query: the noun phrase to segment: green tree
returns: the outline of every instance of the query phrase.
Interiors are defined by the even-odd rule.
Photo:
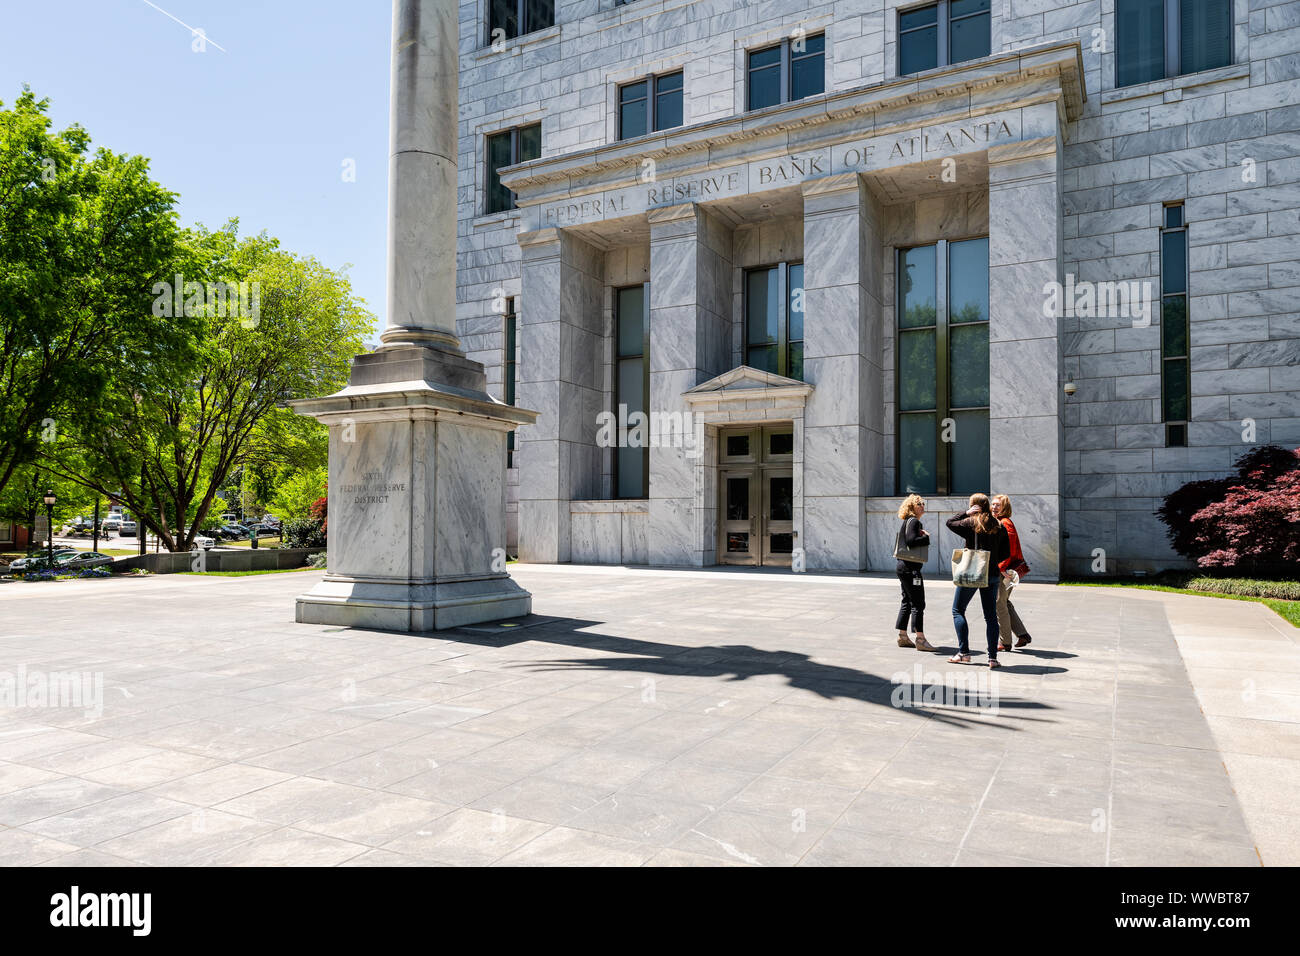
[[[100,402],[117,367],[182,348],[188,334],[183,321],[165,320],[151,314],[152,287],[169,269],[178,232],[173,211],[174,195],[149,178],[148,162],[140,156],[117,155],[102,148],[89,157],[90,135],[77,125],[53,134],[47,104],[25,89],[11,110],[0,109],[0,493],[20,466],[35,459],[42,443],[53,443],[73,411],[86,412]]]
[[[321,467],[291,475],[279,485],[276,495],[271,504],[271,511],[282,519],[287,520],[306,518],[310,516],[311,507],[317,500],[325,496],[328,477],[327,468]]]
[[[312,259],[286,253],[264,235],[240,240],[233,222],[220,231],[193,230],[181,242],[184,288],[197,281],[197,293],[184,292],[186,316],[195,320],[193,349],[159,354],[156,368],[137,362],[115,376],[96,414],[79,417],[76,426],[85,459],[96,464],[76,477],[99,489],[121,488],[123,500],[171,551],[188,550],[218,496],[229,486],[232,473],[246,464],[254,429],[288,399],[327,394],[346,382],[352,356],[361,350],[374,318],[354,295],[346,277]],[[254,314],[232,314],[212,292],[218,284],[248,283]]]

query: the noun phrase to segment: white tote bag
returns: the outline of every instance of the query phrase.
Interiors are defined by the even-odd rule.
[[[958,587],[983,588],[988,585],[990,551],[978,549],[978,532],[974,533],[976,549],[954,549],[951,557],[953,583]]]

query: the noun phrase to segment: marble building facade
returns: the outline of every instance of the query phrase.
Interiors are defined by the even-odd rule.
[[[933,570],[942,572],[953,537],[937,529],[976,490],[1010,494],[1033,577],[1051,579],[1097,565],[1118,572],[1177,564],[1154,512],[1163,496],[1188,480],[1224,475],[1238,456],[1259,442],[1300,445],[1300,252],[1300,3],[1226,0],[1228,62],[1134,81],[1123,1],[1089,0],[952,0],[935,14],[941,31],[971,10],[987,18],[987,52],[955,63],[958,33],[942,34],[939,65],[905,70],[928,5],[877,0],[801,4],[728,0],[559,0],[525,32],[528,4],[492,43],[501,2],[461,3],[457,327],[467,357],[485,364],[492,393],[541,414],[517,432],[508,473],[510,545],[523,561],[670,565],[767,564],[845,571],[890,569],[898,499],[913,487],[928,498]],[[1156,302],[1147,316],[1044,308],[1051,284],[1143,283]],[[625,404],[688,426],[634,456],[602,439],[601,420]],[[628,88],[667,76],[673,125],[626,136]],[[779,48],[783,102],[753,107],[757,52]],[[808,39],[822,51],[797,69],[820,71],[820,91],[795,98],[786,84]],[[1178,242],[1185,257],[1185,287],[1169,287]],[[767,319],[774,330],[770,348],[753,329]],[[1183,66],[1206,52],[1183,46]]]

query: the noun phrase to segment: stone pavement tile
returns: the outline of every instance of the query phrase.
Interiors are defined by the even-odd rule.
[[[710,814],[709,808],[703,804],[678,800],[659,795],[649,795],[621,791],[607,797],[569,820],[568,825],[574,828],[592,831],[629,840],[661,846],[669,845],[691,827]]]
[[[38,784],[60,779],[62,774],[40,769],[23,764],[11,763],[0,761],[0,795],[34,786]]]
[[[347,741],[338,741],[329,736],[295,743],[290,746],[245,758],[241,763],[290,774],[310,774],[314,771],[371,753],[374,749]]]
[[[500,774],[481,769],[458,761],[454,761],[425,771],[390,785],[387,789],[391,792],[428,800],[433,800],[455,806],[465,806],[516,781],[521,776]]]
[[[1283,866],[1294,867],[1300,864],[1300,813],[1252,807],[1247,801],[1243,801],[1249,830],[1264,866]]]
[[[311,776],[369,789],[382,789],[431,769],[429,760],[414,756],[386,751],[375,751],[368,754],[350,758],[335,764],[310,770]]]
[[[1292,814],[1300,813],[1300,760],[1233,753],[1225,753],[1223,757],[1235,791],[1246,806]]]
[[[9,737],[0,737],[0,760],[30,764],[31,760],[47,755],[83,746],[102,743],[103,738],[91,734],[68,730],[43,728],[42,731]]]
[[[837,827],[823,835],[817,842],[798,862],[800,866],[867,866],[880,867],[903,866],[946,866],[952,863],[957,854],[957,846],[931,842],[913,837],[891,834],[869,833]]]
[[[709,807],[720,806],[756,779],[754,774],[736,772],[695,764],[683,758],[656,766],[624,787],[627,792],[649,796],[662,796],[689,803],[702,804]]]
[[[822,831],[815,828],[800,829],[795,820],[767,814],[759,814],[723,809],[697,824],[673,843],[671,849],[752,865],[786,866],[795,864],[813,844]]]
[[[530,777],[488,794],[471,804],[472,808],[492,812],[502,812],[511,817],[558,825],[566,823],[582,812],[594,806],[608,795],[607,789],[596,788],[534,776]]]
[[[1175,834],[1184,838],[1249,845],[1254,843],[1235,799],[1221,803],[1164,797],[1137,796],[1117,791],[1113,796],[1109,823],[1113,830],[1145,830],[1150,832]],[[1189,779],[1189,787],[1195,784]]]
[[[1210,866],[1261,866],[1260,856],[1252,845],[1240,845],[1209,840],[1184,838],[1162,831],[1116,829],[1111,833],[1109,859],[1111,866],[1205,867]]]
[[[145,791],[150,794],[203,807],[209,807],[292,778],[290,774],[239,764],[228,764],[219,767],[205,770],[154,786]]]
[[[1035,815],[1029,812],[1016,812],[985,807],[980,809],[962,846],[975,851],[997,853],[1050,863],[1061,863],[1078,866],[1104,866],[1106,854],[1106,833],[1094,831],[1091,820],[1077,821]]]
[[[966,832],[975,813],[975,807],[913,796],[867,790],[856,796],[836,822],[837,828],[887,834],[893,834],[956,846]]]
[[[821,781],[811,781],[768,774],[758,778],[726,803],[725,809],[777,816],[792,822],[798,821],[808,827],[823,829],[833,825],[858,794],[859,790],[840,787]]]
[[[0,829],[0,867],[35,865],[77,850],[76,846],[17,828]]]
[[[449,864],[427,859],[422,859],[382,849],[371,849],[338,865],[344,867],[445,867]]]
[[[132,861],[93,849],[82,849],[39,863],[39,867],[80,868],[117,868],[130,866]]]
[[[131,742],[103,739],[68,750],[25,758],[29,765],[68,775],[83,775],[88,772],[121,763],[159,754],[160,750]]]
[[[23,829],[82,847],[90,847],[108,840],[161,822],[193,813],[194,806],[144,793],[130,793],[26,823]]]
[[[649,867],[738,867],[750,865],[735,859],[723,859],[670,848],[660,850],[649,860],[643,865]]]
[[[431,704],[422,701],[420,706],[392,716],[383,722],[384,732],[391,735],[385,742],[392,743],[442,728],[456,726],[489,714],[491,710],[482,706],[462,703],[458,700]],[[347,733],[361,740],[370,728],[361,728]],[[468,726],[459,729],[469,730]]]
[[[907,742],[904,736],[878,738],[824,731],[816,737],[796,749],[768,770],[768,774],[819,782],[858,791],[866,787]]]
[[[368,846],[286,827],[223,851],[203,861],[205,866],[332,866],[341,864],[369,850]]]
[[[98,844],[96,849],[133,862],[154,866],[184,866],[200,864],[225,851],[278,830],[278,826],[210,809],[196,809],[187,815],[174,818]]]
[[[1004,777],[1000,770],[988,789],[981,807],[985,809],[996,809],[1067,821],[1092,824],[1095,818],[1104,820],[1109,804],[1109,780],[1103,779],[1094,787],[1083,788],[1060,785],[1049,776],[1036,779]]]
[[[954,803],[967,807],[976,807],[988,787],[993,775],[992,769],[962,764],[947,764],[913,758],[896,758],[884,767],[866,787],[868,791],[915,797],[945,803]]]
[[[578,752],[575,748],[520,738],[513,738],[489,747],[477,750],[460,759],[459,763],[493,775],[513,780],[524,776],[541,772]]]
[[[656,715],[632,728],[613,735],[602,741],[602,748],[637,754],[666,761],[675,758],[691,748],[712,738],[736,724],[733,719],[684,713],[667,713]]]
[[[496,861],[493,866],[640,866],[656,854],[654,847],[597,833],[557,826]]]
[[[241,728],[237,724],[221,723],[210,720],[197,720],[186,723],[167,726],[144,734],[134,734],[132,739],[160,748],[174,749],[225,760],[237,760],[285,747],[299,742],[301,738],[271,730],[258,728]]]
[[[428,733],[431,728],[415,723],[400,721],[395,719],[387,720],[369,719],[363,724],[353,728],[328,735],[317,739],[355,746],[368,752],[379,749],[388,749],[400,743]]]
[[[1011,856],[1005,854],[977,851],[964,848],[959,851],[953,866],[985,868],[994,867],[1042,867],[1046,866],[1057,867],[1065,865]],[[1014,886],[1020,882],[1015,876],[1009,876],[1008,880]]]
[[[997,782],[1012,782],[1023,784],[1046,782],[1052,786],[1064,789],[1105,791],[1109,788],[1111,780],[1111,762],[1107,760],[1093,760],[1038,753],[1008,752],[998,766]]]
[[[500,738],[484,734],[476,734],[456,728],[442,728],[389,745],[383,749],[393,753],[403,754],[433,761],[440,765],[464,757],[500,743]]]
[[[660,760],[603,748],[598,746],[579,752],[556,763],[546,769],[546,777],[596,787],[622,788],[662,764]]]
[[[378,846],[407,832],[421,828],[453,811],[455,807],[451,804],[377,791],[363,791],[348,800],[313,808],[293,824],[295,828],[352,842]]]
[[[1206,715],[1217,716],[1242,717],[1254,717],[1289,723],[1300,723],[1300,694],[1288,693],[1273,693],[1258,691],[1252,695],[1244,695],[1241,688],[1223,689],[1207,687],[1203,688],[1198,687],[1197,696]]]
[[[161,751],[157,754],[84,772],[83,776],[87,779],[125,790],[145,788],[184,776],[221,766],[223,762],[217,759],[174,751]]]
[[[454,811],[418,830],[409,832],[385,844],[382,848],[397,853],[436,859],[452,865],[478,866],[490,864],[551,829],[548,824],[511,817],[507,815],[463,808]]]
[[[74,777],[62,777],[10,792],[0,797],[0,824],[15,826],[57,815],[123,795],[125,790]]]

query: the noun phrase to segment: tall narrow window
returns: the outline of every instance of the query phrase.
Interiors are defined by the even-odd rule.
[[[619,139],[628,139],[643,135],[649,132],[672,128],[683,125],[683,71],[648,78],[619,87]]]
[[[505,403],[512,406],[516,404],[516,378],[517,316],[515,310],[515,297],[506,297],[506,312],[504,318],[504,348],[503,363]],[[513,467],[513,456],[515,448],[515,430],[508,432],[507,447],[507,468]]]
[[[485,212],[489,214],[515,208],[515,194],[500,182],[500,170],[505,167],[539,158],[541,150],[541,124],[532,124],[489,135],[486,140],[487,182]]]
[[[628,422],[634,412],[649,413],[649,346],[648,287],[644,284],[615,290],[616,356],[614,405],[619,424],[614,477],[617,498],[648,498],[648,456],[645,446],[630,447]],[[639,432],[648,438],[648,423]]]
[[[803,361],[805,302],[802,263],[783,264],[748,270],[745,277],[746,351],[745,363],[751,367],[802,380],[804,372]]]
[[[817,34],[786,39],[777,44],[751,51],[747,54],[747,110],[755,110],[820,94],[825,91],[825,34]]]
[[[898,250],[898,277],[896,369],[897,430],[897,492],[927,494],[966,494],[989,489],[988,241],[985,237]]]
[[[1116,85],[1121,87],[1163,78],[1193,73],[1229,65],[1232,61],[1233,26],[1231,0],[1116,0]]]
[[[991,25],[990,0],[942,0],[938,3],[901,11],[898,16],[898,72],[900,77],[987,56],[991,48]]]
[[[554,0],[489,0],[488,26],[486,43],[491,44],[498,39],[510,39],[554,25]]]
[[[1161,398],[1166,444],[1170,447],[1186,447],[1190,404],[1188,285],[1188,237],[1183,205],[1179,203],[1164,206],[1161,236]]]

